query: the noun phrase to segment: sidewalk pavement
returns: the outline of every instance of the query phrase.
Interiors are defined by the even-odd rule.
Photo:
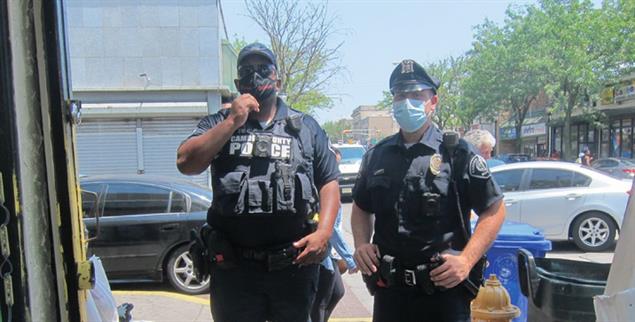
[[[213,321],[210,310],[209,295],[190,296],[168,291],[150,291],[114,290],[113,294],[118,305],[128,302],[134,305],[132,312],[133,321],[176,322],[194,322]],[[371,322],[371,314],[366,305],[362,304],[356,295],[360,290],[356,279],[362,280],[359,274],[344,276],[346,292],[345,296],[339,303],[332,315],[330,322]],[[364,287],[361,291],[367,292]]]
[[[123,290],[112,291],[118,305],[127,302],[134,304],[132,312],[134,321],[175,322],[212,321],[209,303],[209,295],[189,296],[167,290],[149,291]],[[362,280],[361,273],[356,274],[346,274],[342,275],[346,291],[344,296],[338,304],[331,317],[330,322],[371,322],[373,299],[368,292]],[[350,203],[343,204],[344,211],[343,230],[345,238],[350,245],[354,245],[350,223]]]

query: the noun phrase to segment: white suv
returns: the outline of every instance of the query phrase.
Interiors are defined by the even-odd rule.
[[[351,196],[355,181],[361,165],[363,155],[365,154],[366,150],[362,145],[356,144],[334,144],[333,146],[338,149],[341,153],[342,158],[339,165],[339,170],[341,174],[339,179],[340,191],[342,196]]]

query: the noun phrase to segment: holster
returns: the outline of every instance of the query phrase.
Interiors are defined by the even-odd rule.
[[[476,297],[479,291],[480,287],[483,283],[483,279],[484,271],[487,265],[487,259],[485,254],[474,266],[470,272],[467,279],[462,283],[471,294],[474,297]]]
[[[381,287],[385,287],[385,282],[382,281],[380,275],[379,277],[379,272],[376,272],[369,276],[364,274],[362,274],[362,276],[363,280],[371,296],[374,296],[379,288]]]
[[[210,273],[213,264],[220,268],[230,268],[236,266],[236,258],[234,250],[228,240],[224,237],[222,233],[205,224],[198,229],[194,229],[190,231],[190,237],[189,252],[192,258],[193,264],[193,270],[197,279],[204,280]]]
[[[193,272],[195,276],[199,281],[203,281],[209,276],[210,272],[209,262],[208,257],[208,250],[206,245],[201,236],[201,231],[205,226],[198,229],[191,229],[190,234],[189,253],[192,259],[193,267]]]
[[[426,294],[431,295],[435,293],[436,287],[430,278],[430,272],[435,268],[430,265],[425,264],[421,264],[416,267],[416,271],[415,275],[417,278],[417,282],[418,287],[422,289]]]
[[[395,277],[396,273],[396,267],[395,258],[389,255],[385,255],[380,259],[379,272],[380,278],[384,281],[387,287],[391,287],[396,285],[396,281]]]
[[[223,233],[216,229],[210,227],[203,236],[203,240],[204,240],[208,250],[208,259],[211,264],[223,269],[234,268],[237,264],[237,260],[235,251],[228,239],[224,235]],[[203,227],[209,227],[208,225]]]
[[[379,288],[383,287],[384,288],[389,286],[389,282],[385,280],[382,276],[390,276],[389,272],[393,269],[392,264],[393,257],[387,255],[383,257],[389,256],[386,261],[380,259],[380,266],[378,270],[369,276],[369,275],[362,274],[363,280],[371,296],[374,296]]]

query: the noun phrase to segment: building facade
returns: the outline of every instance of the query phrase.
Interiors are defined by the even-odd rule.
[[[574,113],[571,124],[569,145],[573,155],[567,158],[571,159],[588,148],[596,159],[608,157],[624,158],[633,159],[634,145],[633,137],[635,121],[635,73],[623,78],[616,84],[610,84],[602,91],[600,100],[593,105],[606,116],[599,127],[596,123],[590,122]],[[551,126],[552,145],[561,152],[563,145],[563,136],[564,126],[556,123]]]
[[[366,146],[372,146],[385,137],[396,133],[399,129],[398,125],[391,115],[389,110],[380,109],[373,105],[361,105],[354,110],[351,115],[352,119],[352,129],[347,133],[347,138]]]
[[[177,146],[191,132],[202,117],[219,109],[222,96],[235,91],[234,84],[236,54],[228,43],[221,41],[221,21],[217,1],[196,0],[180,1],[144,1],[138,0],[117,1],[65,0],[68,22],[73,97],[82,101],[82,122],[77,128],[77,151],[80,175],[116,174],[152,174],[182,177],[175,165]],[[189,178],[203,184],[209,184],[209,170],[201,175]]]
[[[497,154],[519,153],[531,155],[534,158],[542,158],[547,157],[550,150],[549,141],[548,121],[549,117],[548,112],[548,97],[542,92],[535,101],[532,102],[525,117],[520,133],[517,133],[513,117],[510,113],[502,113],[496,123],[495,127],[498,128],[496,139],[497,139]],[[520,137],[520,150],[517,149],[517,138]]]

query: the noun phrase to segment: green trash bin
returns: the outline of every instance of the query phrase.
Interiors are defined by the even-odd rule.
[[[610,264],[606,264],[576,261],[563,259],[543,258],[534,258],[531,252],[521,248],[518,252],[518,266],[521,291],[528,299],[528,310],[527,315],[528,321],[553,322],[568,321],[596,321],[593,300],[593,296],[603,294],[610,269]]]

